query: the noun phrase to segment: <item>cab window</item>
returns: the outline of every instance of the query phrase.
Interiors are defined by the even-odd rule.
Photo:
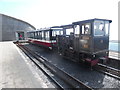
[[[49,41],[49,31],[45,31],[45,40],[48,41]]]
[[[42,40],[44,40],[44,31],[42,31]]]
[[[82,30],[81,34],[88,35],[86,34],[90,34],[91,26],[91,24],[89,23],[84,24],[82,26]]]
[[[43,32],[39,31],[39,38],[41,41],[42,37],[42,33]]]
[[[105,32],[104,31],[104,21],[95,21],[94,24],[94,36],[103,36]]]
[[[80,31],[80,26],[79,25],[75,25],[74,28],[74,32],[75,36],[79,37]]]
[[[105,35],[109,35],[109,28],[110,26],[108,21],[106,21],[105,24]]]

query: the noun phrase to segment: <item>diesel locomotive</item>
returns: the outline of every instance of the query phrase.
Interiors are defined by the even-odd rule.
[[[29,42],[37,44],[44,46],[46,46],[51,49],[56,48],[57,48],[58,52],[63,56],[71,59],[72,60],[79,62],[82,61],[90,64],[90,66],[93,66],[97,64],[97,63],[102,61],[103,62],[107,60],[108,59],[109,49],[109,36],[110,24],[112,21],[113,20],[99,19],[91,19],[82,21],[74,22],[72,24],[59,26],[53,27],[52,27],[49,29],[36,31],[30,32],[27,33],[33,36],[31,37],[29,37]],[[48,33],[46,35],[46,32],[50,32]],[[69,33],[69,34],[67,33],[68,31]],[[56,28],[58,29],[55,29]]]

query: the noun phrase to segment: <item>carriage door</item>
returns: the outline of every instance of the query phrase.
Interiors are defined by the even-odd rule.
[[[24,40],[24,32],[16,32],[16,40]]]

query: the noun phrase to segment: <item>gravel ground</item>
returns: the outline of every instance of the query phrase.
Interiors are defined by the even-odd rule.
[[[66,59],[61,56],[57,54],[59,53],[51,51],[44,48],[44,49],[40,47],[30,44],[25,44],[25,46],[26,46],[32,50],[33,50],[50,61],[55,65],[62,69],[63,70],[69,73],[74,76],[78,79],[85,83],[87,85],[94,88],[120,88],[120,81],[112,77],[105,75],[102,73],[100,73],[96,71],[92,71],[87,67],[81,63],[76,63],[67,59]]]
[[[110,61],[105,64],[109,66],[120,70],[120,60],[108,60]]]

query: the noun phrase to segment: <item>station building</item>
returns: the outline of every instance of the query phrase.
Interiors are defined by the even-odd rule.
[[[0,41],[12,41],[19,40],[23,40],[27,38],[27,33],[26,35],[27,31],[36,30],[36,28],[30,24],[24,21],[17,19],[13,17],[2,14],[0,14]]]

